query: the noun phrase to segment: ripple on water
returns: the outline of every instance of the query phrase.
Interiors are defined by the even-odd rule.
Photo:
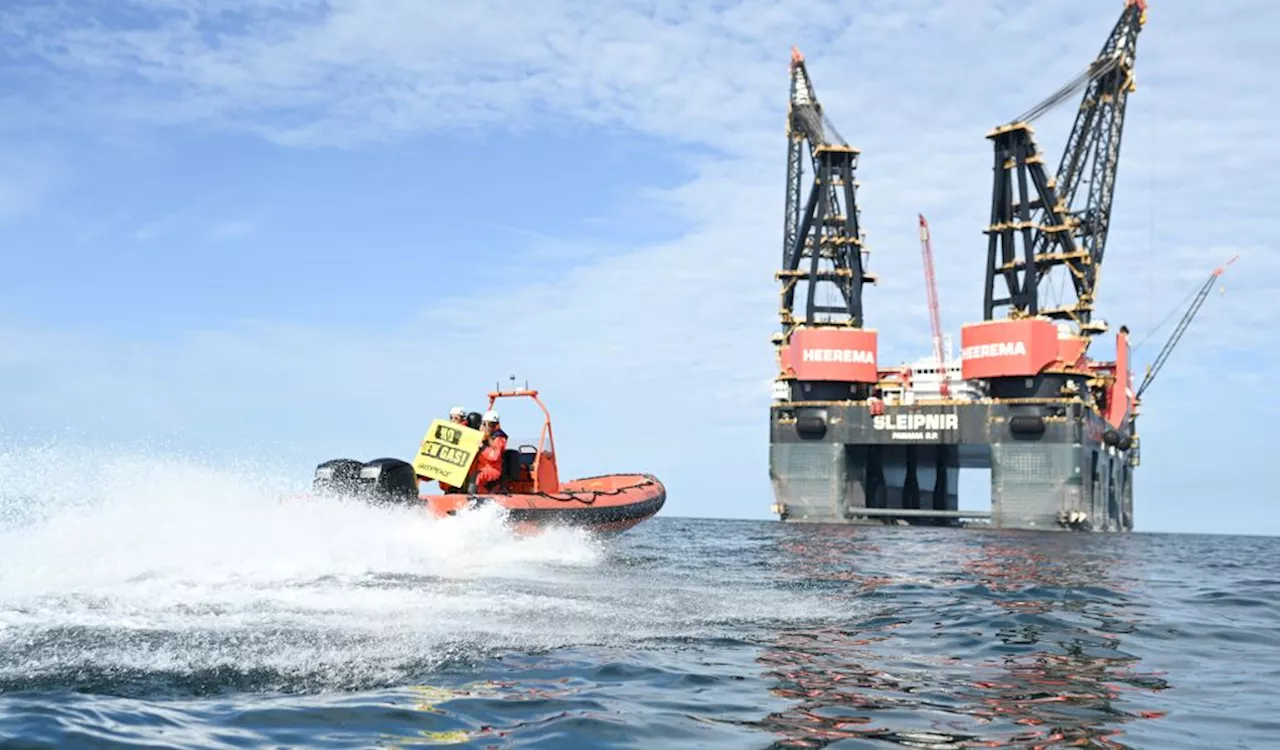
[[[512,536],[494,515],[481,513],[439,525],[413,515],[337,503],[282,505],[251,482],[205,469],[151,466],[141,487],[133,464],[106,466],[100,496],[90,503],[47,492],[39,508],[0,513],[0,546],[9,554],[0,570],[0,734],[58,747],[111,743],[189,747],[466,745],[470,746],[815,747],[823,745],[929,747],[1267,747],[1276,733],[1280,659],[1275,626],[1280,582],[1255,562],[1278,557],[1275,540],[1137,535],[1118,537],[917,529],[821,527],[661,518],[607,542],[562,530],[531,540]]]

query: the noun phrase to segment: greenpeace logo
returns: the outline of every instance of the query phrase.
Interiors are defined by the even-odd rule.
[[[967,360],[1012,356],[1024,356],[1028,354],[1025,345],[1022,341],[983,344],[966,347],[962,350],[962,358]]]
[[[803,349],[802,354],[802,361],[808,362],[857,363],[874,364],[875,360],[872,352],[865,350],[843,349]]]

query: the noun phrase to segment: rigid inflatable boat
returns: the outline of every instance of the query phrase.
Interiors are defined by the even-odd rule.
[[[545,416],[537,445],[520,444],[504,450],[497,490],[487,494],[475,493],[472,467],[481,448],[480,414],[471,413],[465,425],[442,420],[433,422],[413,463],[390,457],[363,462],[352,459],[334,459],[317,465],[312,491],[358,497],[373,504],[418,505],[432,517],[444,519],[474,508],[493,504],[504,509],[507,520],[519,531],[533,531],[548,526],[578,527],[601,533],[616,533],[630,528],[657,514],[666,501],[665,487],[655,476],[645,473],[613,474],[560,481],[550,415],[535,389],[496,390],[488,394],[490,410],[500,398],[525,398],[533,400]],[[444,492],[439,482],[466,489]]]

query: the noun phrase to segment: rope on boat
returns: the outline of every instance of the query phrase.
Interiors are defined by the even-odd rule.
[[[580,493],[548,493],[544,492],[530,493],[522,493],[546,498],[562,502],[570,502],[577,501],[587,505],[592,505],[598,497],[620,495],[625,491],[654,484],[654,479],[644,477],[637,482],[609,490],[585,490]],[[585,482],[611,475],[600,475],[600,476],[580,478],[574,481]],[[589,500],[584,498],[583,495],[590,496]]]

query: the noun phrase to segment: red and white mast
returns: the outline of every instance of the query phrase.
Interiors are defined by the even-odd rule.
[[[940,380],[940,392],[943,397],[949,396],[949,388],[943,350],[943,339],[930,234],[927,221],[922,214],[918,214],[921,240],[921,247],[924,267],[930,319],[933,341],[934,355],[939,367]]]

